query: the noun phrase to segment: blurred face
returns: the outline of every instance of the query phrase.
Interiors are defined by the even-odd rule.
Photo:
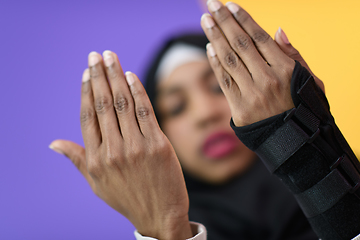
[[[238,174],[246,170],[251,164],[255,158],[255,154],[241,143],[235,135],[229,124],[231,116],[231,112],[225,97],[222,92],[207,60],[192,62],[178,66],[166,78],[159,81],[158,88],[158,95],[156,104],[162,129],[169,139],[173,146],[185,171],[190,174],[205,181],[213,183],[221,183],[226,181]]]

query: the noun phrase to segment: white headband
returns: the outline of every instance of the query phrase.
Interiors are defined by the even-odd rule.
[[[164,55],[160,63],[155,76],[158,81],[166,78],[178,67],[187,63],[191,62],[202,61],[207,59],[204,49],[187,44],[182,43],[178,43],[171,47]]]

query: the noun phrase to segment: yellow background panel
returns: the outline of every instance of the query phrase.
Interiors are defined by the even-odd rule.
[[[360,99],[359,95],[360,85],[360,16],[359,12],[360,8],[360,1],[356,0],[328,1],[322,0],[304,0],[300,1],[282,0],[241,0],[243,1],[233,0],[250,13],[255,20],[273,37],[279,26],[283,29],[287,35],[290,41],[300,52],[309,65],[312,70],[325,84],[326,94],[330,103],[332,113],[339,127],[356,154],[360,156],[360,124],[358,123],[360,119],[359,106]]]

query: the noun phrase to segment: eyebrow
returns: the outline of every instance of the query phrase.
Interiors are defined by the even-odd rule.
[[[183,90],[181,86],[176,86],[163,90],[159,90],[158,93],[158,97],[162,97],[171,95],[179,93],[181,93]]]
[[[201,75],[201,79],[207,80],[207,78],[208,80],[210,76],[214,74],[214,73],[211,67],[209,66]]]

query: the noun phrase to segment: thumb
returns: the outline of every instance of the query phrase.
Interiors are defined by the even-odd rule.
[[[307,69],[314,78],[315,81],[321,89],[325,92],[324,85],[322,81],[314,75],[314,74],[311,70],[306,62],[302,57],[298,50],[293,47],[289,41],[284,31],[280,28],[279,28],[275,35],[275,41],[280,48],[286,55],[294,60],[298,61],[301,65]]]
[[[95,190],[95,184],[93,180],[87,170],[86,162],[85,149],[81,146],[71,141],[65,140],[54,140],[49,146],[49,148],[56,152],[64,155],[72,161],[72,162],[82,174],[85,178],[93,190]]]
[[[313,75],[312,71],[310,69],[305,61],[300,54],[298,50],[293,47],[289,41],[284,31],[280,28],[279,28],[275,35],[275,41],[283,52],[289,57],[293,59],[293,60],[297,60],[303,66]]]

